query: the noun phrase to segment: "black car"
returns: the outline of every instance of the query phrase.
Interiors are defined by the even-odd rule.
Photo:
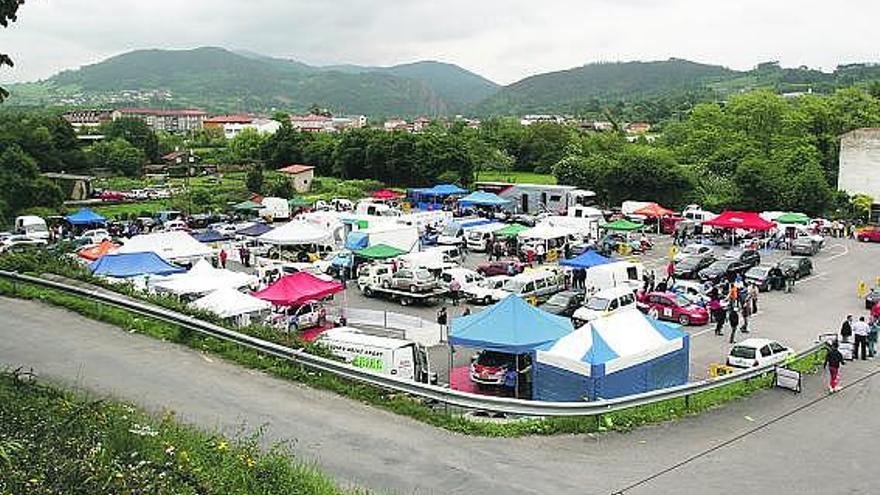
[[[777,267],[773,265],[759,265],[751,268],[745,272],[744,277],[748,283],[757,284],[759,291],[780,290],[784,287],[784,276],[781,270]]]
[[[750,268],[751,267],[759,265],[761,262],[760,254],[755,250],[747,249],[745,250],[730,250],[725,253],[723,257],[740,261]]]
[[[699,271],[698,275],[701,281],[710,281],[714,283],[718,282],[725,278],[735,278],[735,276],[743,273],[751,267],[740,260],[729,258],[723,258],[716,261],[704,269]]]
[[[794,273],[795,279],[799,279],[812,273],[813,267],[810,259],[801,257],[789,257],[780,261],[777,265],[782,271],[785,276],[789,276]]]
[[[865,301],[865,305],[866,309],[872,309],[874,305],[880,301],[880,287],[874,287],[866,296]]]
[[[792,241],[790,250],[792,255],[802,255],[811,256],[815,254],[819,251],[819,243],[808,237],[799,237]]]
[[[539,306],[539,308],[552,314],[560,316],[571,317],[574,312],[584,303],[584,292],[572,291],[567,290],[557,293],[544,303]]]
[[[710,253],[688,256],[684,258],[675,264],[674,273],[676,278],[687,279],[694,279],[698,277],[698,273],[705,268],[706,268],[716,261],[715,257]]]

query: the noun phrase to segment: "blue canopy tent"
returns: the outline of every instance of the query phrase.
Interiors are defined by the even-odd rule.
[[[438,196],[442,197],[456,195],[466,194],[468,191],[454,184],[438,184],[429,189],[423,191],[423,194],[430,196]]]
[[[192,234],[193,237],[200,242],[205,243],[210,243],[223,241],[229,239],[230,237],[215,230],[210,229],[200,233]]]
[[[106,224],[106,218],[87,208],[82,208],[74,213],[66,216],[65,220],[72,225],[77,226],[102,225]]]
[[[253,237],[259,236],[268,232],[273,229],[273,227],[263,223],[254,223],[253,225],[237,230],[235,234]]]
[[[614,261],[594,251],[589,250],[574,258],[562,260],[559,264],[565,266],[586,269],[596,266],[614,262]]]
[[[655,321],[635,309],[621,311],[594,321],[536,351],[533,369],[534,375],[533,397],[537,400],[552,401],[576,401],[610,399],[684,384],[688,382],[689,367],[689,335],[675,326]]]
[[[468,316],[453,319],[449,339],[450,344],[513,354],[525,354],[552,343],[573,331],[571,320],[551,314],[530,305],[519,297],[511,295],[484,311]]]
[[[500,197],[493,193],[482,191],[475,191],[457,200],[460,206],[481,206],[500,207],[508,205],[512,202],[511,201]]]
[[[441,208],[442,199],[450,196],[466,194],[468,191],[453,184],[439,184],[429,188],[418,188],[408,190],[408,200],[418,208],[424,210],[432,210]],[[439,204],[437,200],[441,200]]]
[[[89,265],[89,267],[93,274],[117,278],[126,278],[144,275],[167,275],[185,272],[184,268],[170,264],[153,252],[138,252],[134,253],[114,254],[105,255]]]
[[[369,245],[369,234],[364,232],[354,231],[348,234],[345,241],[345,248],[354,251],[367,248]]]

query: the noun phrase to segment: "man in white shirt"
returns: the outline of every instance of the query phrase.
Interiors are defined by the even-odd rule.
[[[852,329],[855,341],[853,352],[853,359],[857,359],[860,354],[860,360],[866,360],[867,348],[867,338],[870,331],[870,328],[866,321],[864,316],[861,316],[858,321],[854,322],[852,325]]]

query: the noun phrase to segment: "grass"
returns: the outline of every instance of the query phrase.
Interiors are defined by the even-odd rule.
[[[35,381],[14,372],[0,375],[0,494],[27,494],[60,493],[72,494],[123,493],[187,494],[208,493],[243,493],[268,495],[298,493],[333,495],[344,493],[328,478],[313,467],[297,462],[283,444],[264,451],[260,449],[259,434],[231,439],[178,424],[172,411],[158,419],[128,404],[75,395]]]
[[[448,430],[465,434],[492,437],[514,437],[528,435],[538,435],[587,433],[610,430],[627,431],[642,425],[672,420],[698,413],[747,396],[756,391],[772,386],[773,376],[771,372],[760,377],[694,395],[687,399],[674,399],[595,417],[547,418],[529,418],[500,423],[475,420],[432,407],[419,399],[387,391],[327,374],[305,370],[288,361],[262,355],[256,351],[210,337],[164,322],[143,317],[70,294],[27,284],[16,284],[0,279],[0,294],[27,299],[33,299],[69,309],[84,316],[157,338],[215,354],[233,362],[270,373],[276,376],[334,392],[340,395]],[[804,371],[815,371],[819,357],[809,356],[792,364]]]
[[[556,176],[548,174],[542,174],[527,172],[519,172],[513,171],[509,172],[491,171],[482,171],[477,173],[476,180],[481,181],[504,182],[515,183],[550,184],[557,184]]]

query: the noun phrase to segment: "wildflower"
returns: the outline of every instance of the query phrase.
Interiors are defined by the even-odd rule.
[[[128,430],[131,433],[140,436],[145,436],[154,437],[158,435],[158,431],[154,430],[148,425],[141,425],[134,423],[132,428]]]
[[[218,443],[217,448],[218,451],[223,452],[227,450],[228,450],[228,444],[226,441],[222,441]]]
[[[170,456],[173,456],[175,452],[175,447],[172,445],[168,445],[165,450],[165,453]]]

